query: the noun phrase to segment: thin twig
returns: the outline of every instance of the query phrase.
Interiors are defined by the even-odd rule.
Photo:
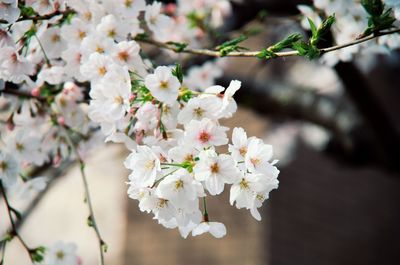
[[[187,48],[180,50],[176,46],[162,42],[157,41],[152,39],[144,38],[146,39],[139,38],[135,38],[136,41],[156,46],[160,48],[167,49],[173,51],[177,53],[187,53],[192,54],[209,56],[216,57],[225,57],[218,51],[206,49]],[[320,49],[321,54],[345,48],[351,46],[359,44],[385,35],[395,34],[400,32],[400,27],[392,30],[381,32],[376,33],[376,34],[358,39],[352,41],[347,43],[325,48]],[[255,57],[262,51],[247,51],[243,52],[231,52],[224,56],[226,57]],[[300,52],[296,51],[289,51],[285,52],[279,52],[275,53],[276,57],[281,57],[298,56]]]
[[[62,126],[60,126],[60,127],[63,132],[65,136],[67,141],[75,155],[80,167],[80,171],[83,182],[83,184],[85,192],[85,199],[88,205],[89,213],[89,219],[90,225],[94,230],[96,234],[98,240],[100,253],[100,264],[102,265],[106,264],[104,262],[103,248],[105,253],[107,246],[105,242],[102,238],[95,218],[88,184],[86,174],[84,168],[85,170],[85,164],[81,157],[66,128]]]
[[[63,17],[65,17],[69,15],[74,13],[75,12],[71,10],[67,10],[65,11],[57,11],[53,13],[46,15],[41,16],[39,15],[30,17],[24,16],[21,17],[16,20],[16,22],[23,21],[31,20],[31,21],[35,22],[43,20],[47,20],[59,15],[63,15]],[[10,23],[3,19],[0,19],[0,24],[8,24]]]
[[[12,235],[16,237],[20,242],[25,250],[26,250],[31,261],[34,262],[31,254],[33,250],[34,249],[29,248],[25,241],[23,239],[18,232],[14,221],[12,217],[12,207],[11,207],[5,190],[1,181],[0,182],[0,190],[3,195],[6,206],[7,212],[11,223],[12,231],[11,230]]]
[[[29,98],[36,99],[39,101],[45,101],[46,99],[42,97],[38,96],[33,96],[30,92],[18,90],[19,89],[13,89],[5,88],[1,90],[0,89],[0,94],[7,94],[17,96],[23,98]]]

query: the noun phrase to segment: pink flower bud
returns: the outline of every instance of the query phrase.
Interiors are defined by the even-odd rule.
[[[174,14],[176,11],[176,4],[172,3],[170,3],[166,5],[165,8],[165,13],[169,14],[170,15]]]
[[[65,118],[63,116],[59,116],[57,119],[57,121],[60,125],[64,126],[65,124]]]
[[[60,154],[57,153],[54,157],[53,160],[53,166],[57,168],[58,167],[60,166],[62,158],[61,160],[61,158]]]
[[[143,131],[136,133],[135,138],[136,143],[140,144],[142,140],[144,135]]]
[[[131,94],[129,98],[130,103],[131,102],[135,100],[136,98],[136,94]]]
[[[199,38],[203,38],[205,35],[204,31],[198,28],[196,31],[196,37]]]
[[[13,131],[15,127],[15,124],[12,122],[7,122],[7,128],[9,131]]]
[[[36,87],[31,91],[31,95],[34,97],[39,97],[40,95],[40,87]]]

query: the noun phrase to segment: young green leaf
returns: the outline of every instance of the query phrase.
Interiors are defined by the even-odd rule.
[[[361,0],[361,4],[364,8],[371,16],[375,17],[379,16],[383,13],[384,7],[382,0]]]
[[[172,70],[172,74],[177,77],[177,78],[182,85],[183,79],[183,73],[181,65],[178,63],[174,66],[176,67]]]
[[[292,48],[293,44],[299,41],[303,38],[301,34],[297,33],[293,33],[295,34],[291,34],[284,39],[273,45],[265,49],[261,50],[261,52],[256,55],[258,58],[263,59],[268,59],[275,58],[276,54],[275,53],[287,48]]]
[[[377,15],[371,15],[368,20],[368,26],[364,31],[358,38],[361,38],[380,31],[391,28],[396,20],[393,16],[392,13],[392,9],[388,8],[384,13],[376,16]]]
[[[232,40],[227,41],[216,47],[215,50],[219,51],[221,55],[221,56],[225,56],[230,53],[234,51],[245,50],[246,48],[237,45],[247,39],[247,36],[242,35]]]
[[[321,40],[323,36],[329,33],[332,26],[335,22],[335,14],[328,16],[319,26],[315,31],[315,35],[313,29],[312,31],[312,36],[310,39],[310,44],[313,45],[317,45],[317,43]]]
[[[188,45],[187,43],[183,43],[170,41],[166,43],[169,45],[171,45],[175,47],[175,49],[174,50],[179,53],[180,52],[184,51],[185,49]]]
[[[311,60],[319,57],[321,54],[320,50],[315,46],[307,43],[303,41],[300,41],[293,44],[293,49],[298,51],[300,56],[302,56],[306,57]]]
[[[312,20],[311,18],[307,17],[307,20],[310,26],[311,32],[312,32],[312,36],[316,36],[317,34],[317,28],[315,24]]]
[[[30,254],[33,261],[38,263],[42,262],[44,258],[44,254],[46,249],[42,246],[41,246],[34,249],[30,250]]]

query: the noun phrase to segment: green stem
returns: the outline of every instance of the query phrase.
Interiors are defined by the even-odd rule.
[[[44,55],[45,61],[47,66],[50,67],[51,67],[51,64],[49,59],[45,51],[43,46],[42,46],[41,42],[36,33],[35,31],[34,35],[37,40],[40,47]]]

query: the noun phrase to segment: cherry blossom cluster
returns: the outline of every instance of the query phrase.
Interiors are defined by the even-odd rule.
[[[57,166],[64,160],[77,158],[71,149],[71,137],[76,140],[79,159],[85,157],[85,152],[100,141],[124,143],[132,152],[125,162],[125,166],[133,171],[130,177],[129,197],[139,199],[141,210],[153,212],[160,223],[169,228],[177,227],[185,238],[190,232],[194,235],[209,231],[218,238],[226,234],[224,224],[209,221],[205,199],[207,195],[219,195],[224,189],[226,183],[231,185],[231,204],[239,208],[247,208],[257,220],[261,218],[257,210],[273,188],[277,188],[278,171],[271,161],[272,147],[255,138],[248,139],[243,129],[235,128],[228,153],[220,153],[216,148],[228,144],[227,128],[220,125],[219,119],[232,117],[237,107],[232,95],[240,88],[240,81],[232,81],[228,88],[213,85],[215,79],[222,74],[217,61],[191,68],[184,77],[179,66],[159,66],[154,68],[150,61],[142,59],[140,46],[134,39],[147,30],[158,41],[188,41],[194,46],[205,38],[204,29],[198,25],[190,25],[188,19],[194,20],[208,18],[211,27],[218,27],[230,11],[229,1],[178,1],[178,5],[163,6],[158,1],[146,6],[144,0],[131,1],[54,1],[43,4],[33,1],[25,2],[38,16],[60,13],[43,21],[24,20],[17,21],[21,14],[16,1],[9,1],[1,5],[1,18],[9,22],[8,29],[0,27],[0,69],[1,89],[19,93],[3,94],[0,102],[6,110],[2,127],[2,150],[0,154],[0,177],[3,185],[10,191],[17,189],[40,192],[46,187],[47,178],[24,175],[33,166],[41,166],[47,163]],[[86,93],[84,86],[90,85],[90,90]],[[200,212],[200,200],[204,208]]]
[[[272,160],[272,146],[263,143],[260,139],[253,137],[248,138],[242,127],[233,129],[232,141],[226,153],[218,152],[219,148],[228,144],[227,132],[228,128],[220,125],[219,119],[231,117],[238,107],[232,97],[242,84],[235,79],[226,89],[220,86],[212,86],[198,93],[188,90],[179,91],[180,83],[168,67],[160,66],[155,69],[154,73],[146,76],[144,83],[156,100],[144,104],[137,109],[133,129],[140,130],[144,145],[138,145],[125,161],[125,166],[133,171],[129,177],[130,186],[128,193],[131,198],[139,200],[140,211],[152,212],[159,223],[168,228],[178,228],[182,236],[186,238],[191,231],[193,236],[208,232],[219,238],[226,234],[225,226],[218,222],[210,222],[206,207],[206,195],[214,196],[223,193],[226,184],[231,184],[230,203],[238,208],[248,208],[255,219],[261,219],[258,209],[271,190],[277,188],[279,170],[273,165],[277,162]],[[203,213],[198,207],[203,203]]]
[[[194,236],[207,232],[218,238],[226,235],[226,227],[207,212],[207,197],[219,195],[230,185],[230,204],[239,209],[247,208],[255,219],[261,220],[258,210],[273,189],[277,188],[279,171],[276,167],[272,147],[256,137],[248,137],[243,128],[233,128],[230,141],[227,134],[229,128],[222,126],[221,120],[232,117],[238,108],[233,97],[242,84],[237,80],[232,80],[227,88],[215,84],[215,79],[222,75],[221,60],[209,61],[200,66],[193,66],[184,73],[179,64],[160,66],[150,60],[146,48],[139,44],[147,41],[170,49],[162,53],[176,59],[176,54],[188,45],[192,48],[203,47],[210,41],[208,33],[223,25],[223,21],[232,12],[229,0],[178,0],[176,4],[163,5],[156,1],[146,5],[146,0],[70,0],[34,1],[0,0],[0,138],[0,180],[7,192],[25,198],[45,189],[48,178],[31,174],[31,169],[45,165],[58,166],[66,160],[79,160],[83,171],[83,161],[91,147],[107,142],[123,143],[131,153],[123,164],[130,170],[128,196],[139,201],[139,210],[151,213],[160,224],[168,228],[177,228],[185,239],[190,233]],[[315,8],[298,6],[302,13],[319,23],[321,14],[327,15],[335,13],[338,23],[331,29],[337,43],[353,40],[366,28],[368,16],[359,4],[344,0],[327,1],[315,0]],[[51,250],[46,264],[75,264],[79,261],[74,254],[74,247],[60,245]],[[325,54],[323,59],[330,64],[351,59],[363,46],[356,45]],[[400,47],[399,35],[385,35],[377,43],[362,44],[369,49],[379,52]],[[291,47],[286,39],[264,50],[265,55],[277,56],[276,52]],[[225,54],[216,48],[212,51],[219,57],[239,49],[237,40],[223,45]],[[400,8],[398,1],[386,0],[386,4],[399,20]]]
[[[368,24],[368,14],[359,1],[337,0],[314,0],[314,6],[300,5],[298,7],[302,14],[305,16],[302,22],[302,26],[307,29],[311,29],[306,17],[313,19],[317,27],[322,21],[322,16],[328,16],[335,13],[336,21],[331,30],[336,43],[345,43],[356,39],[364,30]],[[379,38],[377,42],[367,42],[344,49],[337,50],[333,52],[324,54],[321,59],[325,63],[332,66],[341,61],[349,61],[353,60],[355,55],[370,54],[388,54],[391,50],[400,48],[400,34],[393,34]],[[396,27],[400,25],[400,2],[396,0],[382,0],[387,8],[391,8],[394,16],[397,20],[395,23]]]

